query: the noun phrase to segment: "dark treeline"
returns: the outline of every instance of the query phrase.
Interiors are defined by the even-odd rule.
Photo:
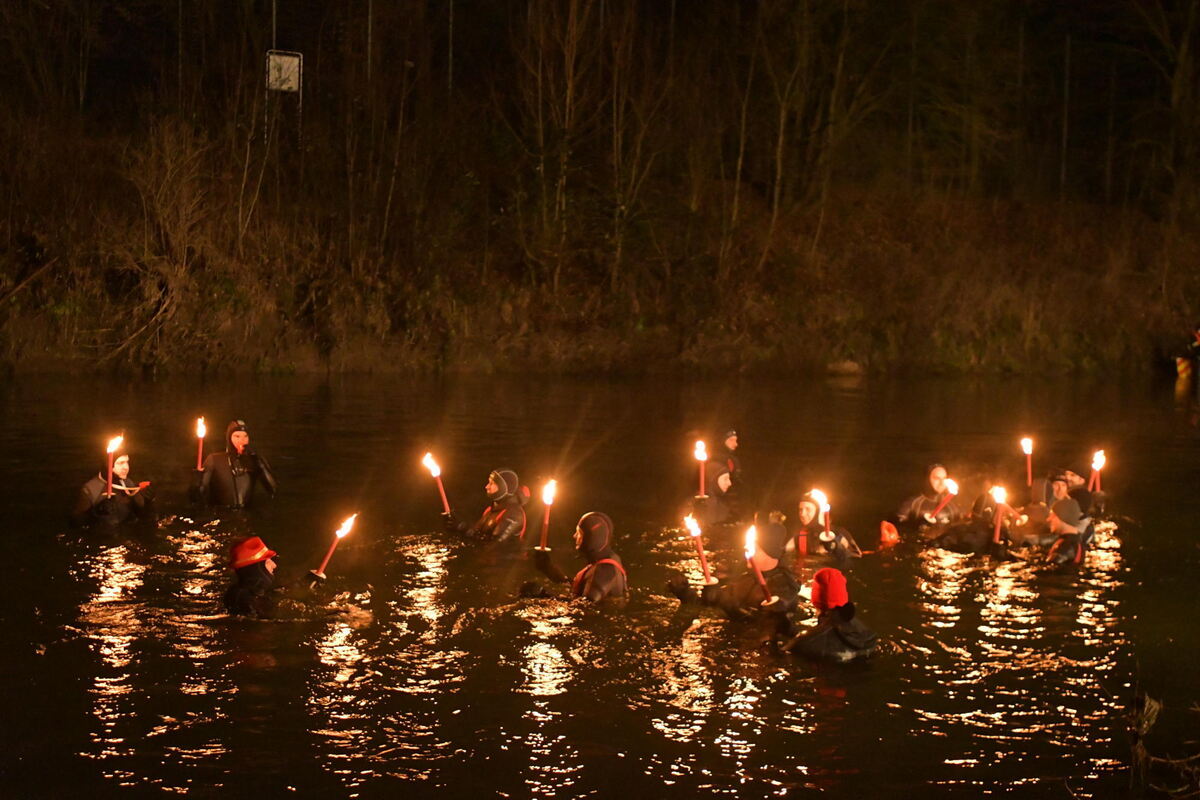
[[[17,368],[82,361],[113,366],[281,370],[444,367],[645,369],[648,364],[710,369],[813,368],[848,361],[871,369],[1048,370],[1144,367],[1185,339],[1195,310],[1200,207],[1200,0],[900,0],[889,2],[794,0],[340,0],[8,0],[0,5],[0,191],[0,320],[4,362]],[[272,46],[304,53],[303,93],[267,92],[265,54]]]

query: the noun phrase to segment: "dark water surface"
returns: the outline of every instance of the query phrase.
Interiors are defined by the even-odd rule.
[[[1169,386],[1064,383],[1030,388],[1017,381],[675,383],[666,381],[262,379],[130,383],[25,377],[0,387],[0,466],[10,497],[1,551],[6,704],[2,773],[9,795],[388,796],[411,790],[442,797],[721,796],[1121,797],[1126,795],[1128,743],[1121,717],[1139,685],[1167,702],[1159,734],[1190,732],[1186,706],[1200,700],[1196,520],[1200,515],[1196,432],[1174,410]],[[964,480],[992,463],[1012,474],[1011,492],[1024,483],[1018,436],[1035,436],[1037,465],[1086,467],[1096,446],[1110,456],[1104,479],[1120,527],[1077,573],[1045,573],[1028,565],[908,549],[868,556],[847,568],[853,600],[888,645],[872,663],[847,668],[812,664],[758,648],[757,631],[710,614],[684,615],[662,589],[671,568],[698,573],[676,511],[693,488],[692,440],[732,425],[741,430],[743,460],[754,483],[789,513],[802,491],[818,484],[831,495],[835,517],[874,550],[879,519],[921,486],[925,464],[940,459]],[[516,600],[519,584],[538,576],[518,548],[465,544],[439,531],[437,489],[417,461],[427,448],[439,455],[451,500],[465,519],[479,513],[487,471],[511,465],[535,491],[551,475],[561,483],[550,532],[559,564],[573,572],[569,533],[582,511],[610,512],[635,591],[628,604],[590,607],[550,600]],[[321,599],[274,623],[216,619],[230,540],[252,530],[281,553],[281,574],[315,568],[340,520],[356,510],[359,524],[335,554]],[[200,413],[209,419],[212,449],[231,416],[246,418],[255,447],[272,460],[282,488],[276,501],[243,517],[200,514],[182,499],[195,454],[192,423]],[[71,532],[63,522],[77,487],[101,465],[104,440],[125,430],[136,478],[155,480],[162,519],[155,531]],[[736,531],[708,536],[719,569],[738,571]]]

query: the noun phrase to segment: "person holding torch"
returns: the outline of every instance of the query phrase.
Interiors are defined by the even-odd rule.
[[[116,525],[131,519],[153,522],[156,518],[150,481],[135,482],[129,477],[131,462],[122,437],[115,437],[109,441],[105,466],[81,487],[70,517],[73,525],[83,527],[95,525]]]
[[[955,498],[958,491],[957,484],[949,479],[947,470],[942,464],[934,463],[927,470],[928,486],[921,494],[904,501],[897,513],[898,522],[914,528],[930,524],[946,524],[962,518],[963,513]]]
[[[550,559],[550,550],[533,550],[535,563],[539,570],[555,583],[570,583],[570,596],[597,602],[606,598],[623,598],[628,592],[627,573],[620,557],[613,548],[614,526],[611,518],[603,512],[588,512],[581,517],[574,533],[575,548],[587,564],[571,578],[561,571]],[[547,592],[525,592],[527,596],[548,596]]]
[[[796,607],[799,595],[799,586],[791,570],[781,562],[789,539],[784,515],[777,511],[771,511],[766,524],[752,526],[746,536],[746,570],[736,577],[718,584],[703,587],[698,597],[683,575],[672,576],[668,583],[668,589],[684,604],[697,602],[719,608],[731,619],[747,619],[757,616],[757,612],[765,612],[773,617],[785,615]],[[771,624],[773,632],[782,622],[774,619]]]
[[[276,495],[277,483],[270,466],[265,458],[250,448],[250,438],[245,421],[233,420],[227,426],[225,437],[226,446],[223,451],[210,454],[196,473],[191,492],[193,500],[216,506],[243,508],[252,504],[256,489],[259,485],[271,496]]]
[[[787,550],[794,551],[796,559],[809,555],[819,555],[830,556],[839,561],[863,556],[861,549],[846,528],[827,524],[823,510],[829,506],[828,498],[819,490],[814,489],[802,497],[798,504],[798,525],[789,540]]]
[[[465,534],[478,539],[502,541],[523,537],[527,526],[527,519],[524,507],[529,499],[529,490],[520,484],[517,474],[512,469],[500,468],[490,472],[484,488],[490,502],[476,522],[469,526],[456,518],[452,511],[442,512],[443,526],[447,532]]]

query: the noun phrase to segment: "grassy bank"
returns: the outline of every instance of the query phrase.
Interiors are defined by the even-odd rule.
[[[720,203],[685,205],[665,193],[622,242],[625,267],[614,273],[612,241],[600,231],[580,231],[571,249],[541,261],[532,259],[514,220],[503,213],[468,221],[450,214],[414,235],[408,252],[347,247],[344,222],[324,212],[267,205],[253,190],[255,175],[230,172],[235,161],[189,126],[168,120],[140,139],[90,140],[83,150],[72,137],[26,128],[7,131],[23,152],[9,181],[12,203],[0,272],[0,356],[8,370],[70,369],[173,371],[547,370],[819,371],[833,365],[872,371],[1021,372],[1105,372],[1149,369],[1184,340],[1193,315],[1199,238],[1132,210],[968,198],[955,194],[844,186],[830,194],[819,213],[811,203],[779,216],[772,232],[768,204],[746,187],[737,228],[724,225]]]

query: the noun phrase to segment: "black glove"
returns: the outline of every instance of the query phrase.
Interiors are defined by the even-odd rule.
[[[452,512],[446,511],[441,514],[444,529],[450,533],[458,533],[465,532],[466,526],[458,521]]]
[[[115,497],[105,497],[97,502],[94,507],[94,514],[99,518],[111,518],[116,512],[116,508]]]
[[[192,470],[192,479],[188,489],[188,498],[191,503],[196,504],[203,502],[203,480],[205,473],[204,469]]]

